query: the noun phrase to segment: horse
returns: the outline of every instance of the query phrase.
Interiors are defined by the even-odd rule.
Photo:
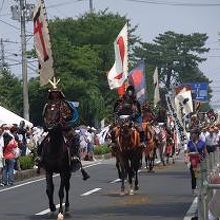
[[[134,190],[138,190],[139,189],[138,182],[138,170],[140,166],[140,160],[142,153],[142,149],[140,146],[140,138],[139,133],[133,124],[132,126],[131,124],[130,117],[131,116],[128,115],[124,116],[120,116],[119,122],[120,120],[119,126],[118,126],[113,129],[115,138],[117,139],[117,143],[115,147],[115,151],[116,157],[120,166],[121,171],[121,195],[125,195],[125,180],[128,175],[128,180],[130,187],[129,191],[129,195],[134,195]],[[133,188],[133,177],[135,177],[135,185]]]
[[[63,207],[64,191],[64,187],[66,192],[65,209],[66,214],[69,210],[69,196],[70,182],[71,174],[69,154],[69,150],[65,142],[62,132],[62,128],[60,126],[56,126],[48,130],[48,134],[41,144],[42,152],[42,160],[41,164],[45,170],[46,178],[46,193],[48,197],[49,201],[49,208],[52,213],[56,211],[56,207],[54,203],[53,196],[54,190],[53,177],[53,173],[59,173],[61,178],[59,192],[59,202],[60,200],[59,213],[63,214]]]
[[[146,147],[143,152],[144,154],[146,166],[146,169],[148,166],[148,171],[151,172],[153,171],[155,158],[156,154],[156,147],[155,132],[152,127],[150,123],[143,122],[142,125],[145,134],[146,142]]]
[[[166,152],[167,140],[167,132],[164,124],[162,125],[158,124],[160,125],[155,128],[159,131],[157,132],[156,133],[157,143],[157,147],[159,154],[159,155],[161,162],[163,165],[164,166],[166,165],[165,160],[166,153],[165,150]]]
[[[155,120],[155,117],[153,113],[148,105],[145,105],[142,107],[143,111],[142,118],[143,122],[142,123],[142,127],[144,131],[145,135],[146,146],[148,146],[143,150],[144,154],[146,166],[147,169],[147,166],[149,170],[147,171],[151,172],[153,170],[156,153],[157,142],[156,137],[156,133],[153,128],[152,125]],[[142,157],[141,159],[141,165],[142,163]]]
[[[47,127],[48,134],[47,135],[38,148],[38,155],[41,155],[41,160],[40,165],[44,168],[46,176],[46,193],[48,197],[49,201],[49,208],[52,213],[56,211],[56,207],[54,203],[53,195],[54,191],[53,177],[53,173],[59,173],[61,181],[60,180],[59,197],[59,210],[58,219],[63,219],[63,213],[64,187],[66,192],[65,207],[65,213],[68,213],[70,204],[69,201],[69,195],[71,172],[81,169],[83,177],[83,181],[89,178],[88,174],[83,170],[81,162],[77,156],[77,146],[75,146],[77,141],[71,140],[73,139],[68,140],[68,135],[64,135],[64,131],[59,119],[60,115],[59,111],[54,111],[54,114],[49,115],[51,116],[50,121]],[[74,148],[74,155],[76,155],[76,159],[72,160],[71,157],[74,157],[70,151],[70,143]]]
[[[166,164],[169,164],[169,158],[173,159],[172,160],[173,165],[175,162],[175,157],[176,151],[174,139],[174,133],[172,132],[170,133],[168,133],[167,140],[167,144],[165,150]]]

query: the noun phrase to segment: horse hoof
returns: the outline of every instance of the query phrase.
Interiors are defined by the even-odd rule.
[[[134,190],[132,188],[129,192],[129,195],[133,196],[134,194]]]
[[[56,206],[54,204],[50,206],[50,210],[52,213],[56,212]]]
[[[64,220],[64,215],[61,213],[59,213],[57,219],[58,220]]]
[[[137,185],[135,185],[135,189],[136,191],[139,190],[139,186]]]
[[[69,207],[65,207],[65,214],[68,214],[70,210]]]
[[[125,196],[125,191],[121,191],[120,194],[120,196]]]

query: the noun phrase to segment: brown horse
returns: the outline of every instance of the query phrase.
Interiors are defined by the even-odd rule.
[[[145,133],[146,143],[146,147],[143,152],[144,154],[146,165],[146,167],[148,167],[150,173],[153,170],[154,166],[154,162],[156,154],[156,149],[155,132],[152,127],[150,123],[146,122],[145,122],[141,124]]]
[[[129,119],[120,123],[120,126],[117,126],[113,128],[112,132],[112,136],[116,141],[116,145],[114,149],[116,157],[116,161],[118,161],[118,166],[120,166],[121,175],[121,195],[125,195],[125,186],[124,182],[128,175],[128,180],[130,187],[129,192],[130,196],[134,194],[134,189],[137,190],[139,189],[138,182],[138,171],[140,164],[140,160],[142,153],[142,149],[140,146],[140,140],[139,133],[133,124],[132,126]],[[135,186],[133,189],[133,177],[135,177]]]
[[[144,131],[145,135],[146,143],[146,149],[144,150],[144,154],[146,166],[147,167],[149,168],[149,172],[151,172],[153,170],[155,157],[156,155],[156,146],[157,148],[156,139],[156,135],[154,129],[152,128],[152,124],[155,120],[155,117],[153,113],[148,105],[144,105],[142,109],[143,109],[142,119],[143,119],[142,127]]]

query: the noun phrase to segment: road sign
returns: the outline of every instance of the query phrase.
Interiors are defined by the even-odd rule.
[[[197,83],[188,83],[191,85],[192,91],[192,95],[193,99],[201,102],[205,102],[208,101],[208,83],[206,82],[199,82]]]

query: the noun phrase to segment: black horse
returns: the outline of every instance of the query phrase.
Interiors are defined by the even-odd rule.
[[[60,205],[59,209],[59,213],[63,214],[63,205],[62,207],[64,196],[64,189],[65,187],[66,195],[65,208],[65,212],[69,211],[69,196],[70,182],[71,174],[69,154],[69,150],[65,142],[63,135],[62,128],[59,126],[57,126],[48,130],[48,134],[44,141],[41,144],[40,149],[42,150],[41,154],[42,158],[41,164],[45,170],[46,174],[46,191],[49,201],[49,207],[52,213],[56,211],[56,207],[54,203],[53,196],[54,190],[53,177],[53,173],[59,173],[61,178],[59,192]]]
[[[69,210],[69,195],[70,183],[71,173],[79,169],[81,170],[83,176],[83,180],[89,179],[89,176],[83,168],[81,162],[78,158],[77,152],[76,155],[76,159],[73,160],[69,159],[73,156],[70,152],[70,148],[65,140],[62,127],[58,124],[48,129],[48,134],[38,148],[38,155],[42,155],[41,156],[40,166],[45,169],[46,177],[46,191],[49,201],[49,207],[52,213],[56,211],[56,207],[54,203],[53,195],[54,191],[53,177],[53,173],[59,173],[61,178],[59,192],[60,205],[59,208],[59,215],[63,215],[63,209],[64,191],[64,187],[66,192],[65,209],[66,214]]]

